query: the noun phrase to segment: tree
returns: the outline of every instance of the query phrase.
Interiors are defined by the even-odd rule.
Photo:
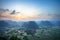
[[[26,36],[23,37],[24,40],[28,40],[28,37]]]
[[[22,40],[16,36],[13,36],[9,39],[12,40]]]
[[[0,37],[0,40],[6,40],[6,38],[4,37]]]

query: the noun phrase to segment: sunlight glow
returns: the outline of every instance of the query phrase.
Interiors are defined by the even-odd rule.
[[[36,9],[34,7],[24,6],[20,5],[22,6],[18,5],[16,5],[11,8],[15,10],[17,10],[15,11],[22,13],[20,14],[28,16],[32,16],[36,13]]]

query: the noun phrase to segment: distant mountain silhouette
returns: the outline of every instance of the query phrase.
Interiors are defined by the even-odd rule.
[[[54,25],[55,26],[60,26],[60,21],[52,21],[52,22]]]
[[[24,29],[26,29],[26,27],[30,29],[31,28],[31,29],[37,29],[39,25],[39,27],[42,27],[42,28],[51,28],[51,27],[60,26],[60,21],[39,21],[39,22],[38,21],[35,22],[35,21],[26,21],[24,22],[24,21],[19,21],[19,22],[16,22],[16,21],[11,21],[11,20],[0,20],[0,28],[4,28],[4,27],[24,27]],[[37,22],[37,23],[36,23]],[[37,27],[36,27],[37,26]]]
[[[23,27],[24,27],[28,30],[32,30],[30,29],[35,30],[39,28],[39,27],[35,21],[30,21],[25,23],[24,22]]]
[[[4,21],[0,21],[0,28],[6,27],[10,25],[8,23]]]
[[[0,28],[9,27],[13,27],[11,28],[16,27],[21,27],[23,23],[24,22],[20,22],[19,20],[19,22],[8,20],[0,20]]]
[[[57,21],[57,26],[60,26],[60,21]]]
[[[39,25],[39,27],[44,28],[50,28],[54,25],[49,21],[41,21]]]
[[[8,23],[4,21],[0,21],[0,36],[5,30],[7,26],[8,28],[9,24]]]

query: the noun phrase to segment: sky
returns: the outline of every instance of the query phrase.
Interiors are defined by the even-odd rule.
[[[0,0],[0,20],[60,20],[60,0]],[[2,9],[2,13],[1,11]],[[8,10],[7,11],[7,9],[8,9]]]

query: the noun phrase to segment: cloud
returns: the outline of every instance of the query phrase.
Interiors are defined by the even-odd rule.
[[[11,15],[11,11],[10,13],[9,11],[4,9],[0,9],[0,20],[40,20],[44,19],[49,20],[47,19],[51,20],[49,19],[53,20],[51,19],[56,19],[60,20],[60,15],[58,14],[35,14],[31,16],[26,15],[22,14],[24,13],[16,12],[14,9]]]
[[[15,14],[16,12],[14,9],[11,13],[11,14]]]

